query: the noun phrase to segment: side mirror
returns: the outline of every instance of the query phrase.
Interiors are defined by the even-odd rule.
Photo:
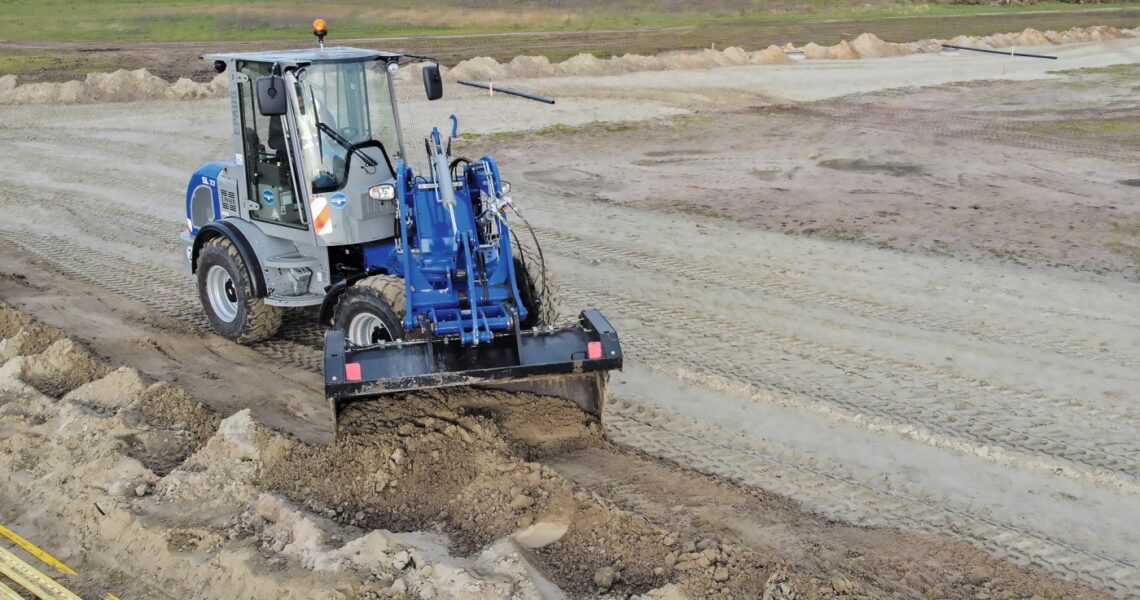
[[[259,111],[262,116],[278,116],[286,114],[287,110],[286,91],[284,79],[279,76],[258,77],[256,87]]]
[[[443,96],[443,84],[438,64],[426,64],[422,70],[422,77],[425,89],[426,96],[429,101],[437,100]]]

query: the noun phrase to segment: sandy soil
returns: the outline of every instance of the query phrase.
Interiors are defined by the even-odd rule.
[[[1134,201],[1140,156],[1140,110],[1135,101],[1140,72],[1140,43],[1130,40],[1106,45],[1102,54],[1087,46],[1061,53],[1063,62],[936,56],[915,56],[879,61],[769,67],[768,71],[731,68],[682,74],[690,103],[719,92],[715,110],[705,109],[692,119],[639,127],[636,131],[538,136],[496,144],[496,151],[518,161],[561,162],[552,170],[527,166],[522,176],[553,194],[569,187],[609,203],[674,211],[696,220],[721,219],[782,231],[908,250],[1140,277],[1136,231],[1140,210]],[[601,80],[591,92],[604,97],[620,89],[657,90],[664,74],[644,73]],[[1098,64],[1104,59],[1131,62],[1084,75],[1056,75],[1046,70]],[[613,146],[632,149],[599,162],[598,154]],[[904,86],[890,93],[865,91],[874,85]],[[962,82],[971,69],[990,81]],[[572,89],[542,80],[554,95]],[[875,66],[883,62],[892,63],[888,71]],[[817,102],[792,103],[796,97]]]
[[[1134,78],[1102,74],[1070,79],[1005,59],[959,55],[902,58],[860,63],[819,61],[799,71],[805,87],[842,97],[801,105],[787,99],[798,65],[519,82],[532,89],[558,93],[572,112],[461,91],[439,105],[415,107],[419,128],[457,112],[471,152],[493,150],[501,159],[564,284],[564,306],[600,306],[618,325],[630,362],[614,379],[607,440],[529,399],[442,393],[358,416],[358,433],[329,446],[312,443],[326,433],[319,387],[319,335],[298,315],[275,340],[243,349],[208,335],[176,246],[185,173],[228,152],[226,104],[219,101],[7,108],[0,162],[0,198],[9,214],[0,226],[0,297],[82,343],[76,345],[17,316],[4,316],[5,372],[15,381],[2,402],[5,442],[28,450],[4,452],[6,489],[42,494],[48,512],[4,499],[5,519],[35,532],[94,573],[90,589],[115,583],[144,595],[154,570],[131,560],[121,529],[81,528],[55,514],[94,518],[89,507],[117,481],[144,482],[187,502],[234,480],[233,492],[218,496],[220,521],[192,514],[194,535],[166,535],[156,493],[114,500],[113,526],[131,523],[175,575],[162,576],[177,596],[179,572],[202,578],[201,596],[222,597],[226,581],[319,587],[322,581],[304,552],[288,550],[298,528],[320,531],[318,549],[346,560],[352,539],[383,539],[395,562],[358,570],[355,580],[379,593],[449,594],[436,572],[457,564],[484,589],[580,597],[650,593],[748,597],[1061,598],[1140,594],[1140,530],[1132,517],[1140,490],[1135,432],[1140,325],[1129,268],[1100,234],[1115,229],[1088,198],[1126,208],[1138,148],[1127,126],[1070,135],[1072,122],[1135,121]],[[77,383],[122,376],[121,364],[152,380],[184,388],[187,399],[172,404],[68,398]],[[562,539],[544,548],[495,555],[500,541],[545,520],[568,525]],[[1062,65],[1108,65],[1136,60],[1135,41],[1073,48]],[[533,422],[564,437],[552,446],[530,447],[516,424]],[[42,485],[77,463],[103,482]],[[100,451],[78,458],[61,436],[89,435]],[[1014,259],[985,251],[1004,235]],[[996,83],[946,87],[947,81],[1004,78]],[[986,189],[985,212],[961,207]],[[1057,261],[1064,236],[1076,261]],[[123,430],[138,442],[112,443]]]

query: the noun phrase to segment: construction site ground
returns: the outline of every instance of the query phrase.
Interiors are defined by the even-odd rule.
[[[623,28],[470,34],[455,34],[346,38],[333,31],[337,44],[410,52],[435,57],[448,66],[476,56],[487,56],[505,62],[518,55],[543,55],[558,61],[587,51],[599,56],[655,53],[686,49],[739,46],[757,50],[773,43],[817,44],[829,45],[869,31],[886,40],[900,42],[957,35],[978,35],[1029,28],[1060,31],[1093,25],[1136,27],[1140,9],[1126,1],[1118,4],[1051,6],[1006,6],[992,13],[989,7],[952,6],[960,14],[930,13],[920,6],[896,15],[843,18],[790,19],[772,13],[770,21],[738,22],[731,15],[722,22],[685,26]],[[205,82],[213,73],[199,68],[195,58],[206,53],[279,49],[283,45],[304,45],[311,41],[304,27],[306,20],[301,18],[298,27],[283,31],[268,41],[122,41],[111,35],[94,42],[55,41],[50,35],[34,36],[35,29],[21,31],[17,39],[0,39],[0,73],[5,65],[26,82],[82,79],[88,72],[143,68],[172,81],[182,76]],[[691,0],[676,7],[679,15],[700,5]],[[112,32],[119,23],[106,23],[104,31]]]
[[[604,439],[575,409],[530,396],[438,390],[355,409],[332,446],[320,373],[320,333],[309,311],[292,316],[278,338],[243,348],[209,333],[179,246],[187,175],[199,164],[233,155],[228,100],[4,107],[0,153],[0,339],[0,521],[49,549],[80,573],[63,579],[88,596],[110,591],[125,597],[567,597],[962,598],[1093,598],[1140,596],[1140,310],[1140,171],[1140,38],[1039,49],[1060,56],[1056,62],[965,53],[502,82],[559,98],[555,108],[453,87],[436,105],[415,101],[409,125],[419,132],[459,116],[462,153],[496,155],[561,282],[564,312],[595,305],[614,321],[627,353],[626,368],[613,376]]]

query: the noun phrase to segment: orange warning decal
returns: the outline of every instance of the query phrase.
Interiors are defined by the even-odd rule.
[[[321,235],[326,235],[331,233],[333,229],[331,221],[331,211],[327,199],[323,196],[315,196],[311,199],[310,206],[314,219],[314,223],[316,228],[316,232]]]

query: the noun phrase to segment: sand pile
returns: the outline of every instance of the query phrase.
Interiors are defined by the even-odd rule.
[[[450,390],[446,393],[427,392],[398,401],[351,406],[342,423],[341,436],[333,446],[312,446],[291,440],[275,445],[277,458],[265,461],[264,486],[315,513],[351,526],[433,529],[447,534],[454,554],[482,553],[508,539],[526,550],[531,562],[574,598],[609,592],[619,597],[674,589],[695,598],[725,593],[741,596],[762,588],[770,576],[767,559],[715,539],[691,539],[663,529],[575,488],[551,469],[529,459],[557,451],[604,443],[596,426],[575,407],[527,395]]]
[[[848,60],[866,58],[882,58],[941,51],[941,43],[1002,49],[1048,45],[1106,41],[1140,35],[1140,28],[1130,30],[1107,26],[1093,26],[1060,32],[1026,29],[1021,32],[996,34],[982,37],[960,36],[948,40],[933,39],[907,43],[886,42],[871,33],[864,33],[852,40],[828,46],[809,43],[801,47],[772,45],[762,50],[749,51],[738,47],[669,52],[653,56],[627,54],[602,59],[590,54],[580,54],[561,62],[552,62],[543,56],[519,56],[504,64],[489,57],[476,57],[442,70],[450,82],[461,79],[487,81],[568,76],[602,76],[644,71],[699,69],[748,65],[790,64],[789,52],[802,52],[807,59]],[[92,73],[80,82],[19,84],[15,75],[0,76],[0,104],[63,104],[173,99],[186,100],[224,97],[228,90],[228,75],[220,74],[208,83],[199,83],[183,78],[171,84],[143,69],[132,71],[121,70],[111,73]],[[419,86],[422,64],[413,64],[402,69],[398,78]]]
[[[934,43],[939,45],[944,42],[956,45],[987,47],[997,49],[1078,43],[1099,42],[1140,36],[1140,30],[1134,29],[1130,30],[1107,26],[1092,26],[1084,28],[1074,28],[1060,32],[1050,30],[1043,32],[1029,28],[1017,33],[1005,33],[979,37],[973,36],[959,36],[946,40],[931,40],[914,43],[925,49]]]
[[[868,33],[864,33],[851,41],[849,47],[856,56],[863,58],[872,57],[878,57],[880,58],[898,56],[910,53],[907,49],[898,44],[893,44],[885,42],[873,34]]]
[[[788,578],[774,560],[714,539],[696,539],[663,529],[573,486],[534,457],[604,443],[596,424],[574,407],[523,394],[429,393],[348,408],[336,444],[316,447],[263,427],[245,410],[223,419],[173,385],[152,383],[133,369],[103,367],[71,339],[59,337],[31,354],[14,353],[0,365],[0,470],[7,478],[0,492],[7,522],[81,572],[64,582],[85,596],[147,595],[128,584],[138,579],[178,597],[383,598],[536,598],[564,592],[570,595],[661,598],[743,597],[774,585],[790,590],[811,587],[807,580]],[[0,348],[17,349],[29,329],[49,330],[0,304]],[[28,379],[28,365],[50,363],[54,368]],[[59,400],[43,394],[67,389]]]
[[[53,328],[47,327],[26,317],[23,313],[11,310],[0,310],[0,363],[22,355],[33,355],[44,351],[53,343],[65,336],[63,331]]]
[[[449,79],[485,80],[517,79],[568,76],[596,76],[613,75],[631,72],[683,69],[698,69],[755,64],[784,64],[791,61],[777,46],[771,46],[765,50],[750,52],[738,47],[730,47],[723,50],[706,49],[693,52],[669,52],[654,56],[628,54],[601,59],[591,54],[581,54],[559,63],[553,63],[544,57],[518,56],[505,64],[488,57],[478,57],[458,63],[455,67],[446,70],[445,74]]]
[[[846,60],[860,58],[858,52],[846,41],[842,41],[834,46],[821,46],[814,43],[810,43],[800,48],[807,59],[837,59]]]
[[[19,85],[16,76],[10,75],[0,76],[0,104],[66,104],[104,102],[121,102],[151,100],[183,100],[222,97],[228,93],[228,75],[220,74],[208,83],[196,83],[184,77],[172,84],[150,73],[145,68],[132,71],[120,70],[110,73],[91,73],[82,81],[76,80],[63,83],[35,83]]]
[[[964,45],[1003,48],[1104,41],[1139,36],[1139,30],[1124,30],[1109,26],[1093,26],[1085,28],[1074,28],[1063,32],[1028,30],[1016,33],[1006,33],[980,37],[959,36],[950,40],[935,39],[906,43],[886,42],[871,33],[864,33],[849,42],[845,40],[830,46],[809,43],[801,47],[788,44],[783,47],[773,45],[763,50],[749,52],[739,47],[730,47],[723,50],[707,49],[691,52],[669,52],[654,56],[628,55],[600,59],[590,54],[581,54],[560,63],[553,63],[544,57],[519,56],[503,64],[489,57],[479,57],[461,62],[445,73],[451,79],[497,80],[568,76],[606,76],[638,71],[711,68],[746,65],[785,64],[792,62],[787,53],[793,51],[803,52],[807,59],[838,59],[842,60],[895,57],[920,52],[939,52],[943,42]]]
[[[451,558],[444,543],[429,536],[347,526],[298,508],[291,501],[257,487],[258,473],[283,454],[283,438],[263,430],[244,410],[224,420],[177,388],[149,382],[133,369],[91,368],[92,357],[75,342],[61,337],[39,353],[9,357],[0,368],[0,471],[6,475],[0,501],[6,508],[5,523],[35,540],[80,573],[62,582],[85,597],[103,597],[108,593],[143,596],[149,585],[178,597],[371,598],[433,597],[530,598],[539,594],[515,545],[483,549],[475,560]],[[4,347],[12,349],[26,327],[41,328],[10,308],[0,305],[0,326]],[[37,371],[34,382],[27,376],[30,365],[51,363],[52,371]],[[146,583],[139,589],[117,574],[123,571]],[[74,388],[58,400],[42,392]]]

